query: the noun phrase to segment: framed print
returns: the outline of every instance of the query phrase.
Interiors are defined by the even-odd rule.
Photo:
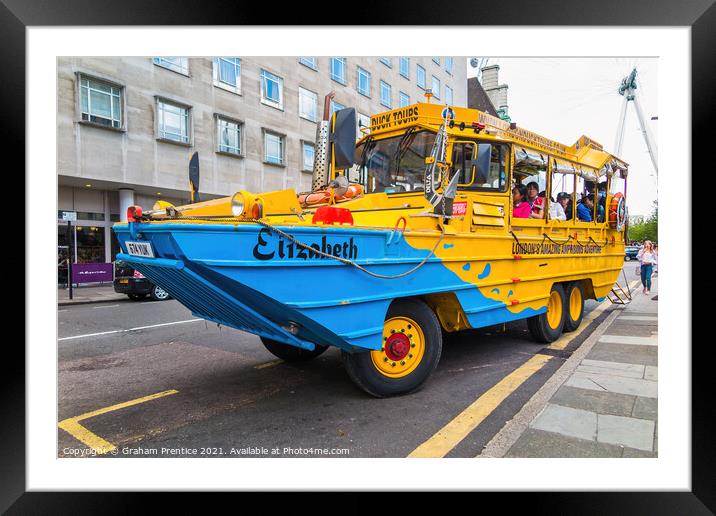
[[[132,491],[546,491],[529,497],[579,512],[699,513],[714,509],[711,433],[705,346],[692,346],[691,235],[692,171],[703,159],[711,110],[715,8],[710,1],[643,6],[639,3],[562,6],[511,2],[478,9],[467,1],[442,9],[424,4],[394,4],[379,19],[357,13],[340,23],[290,6],[268,22],[249,6],[187,3],[61,5],[6,1],[0,10],[7,43],[3,52],[6,141],[25,162],[26,346],[6,376],[2,508],[17,513],[50,509],[59,500],[90,511],[108,498],[127,510],[138,506]],[[658,238],[662,253],[644,243]]]

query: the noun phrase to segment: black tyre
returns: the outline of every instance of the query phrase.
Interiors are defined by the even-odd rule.
[[[386,316],[383,334],[383,347],[379,350],[350,353],[342,351],[343,362],[350,377],[361,389],[373,396],[381,398],[411,393],[421,389],[437,366],[440,359],[442,348],[442,338],[441,327],[437,318],[433,312],[424,302],[414,299],[400,299],[392,303]]]
[[[569,284],[566,293],[566,301],[564,310],[565,314],[565,318],[563,332],[571,332],[577,329],[581,324],[584,314],[584,294],[581,282],[576,282]]]
[[[324,346],[316,344],[314,350],[310,351],[263,337],[259,337],[267,350],[277,357],[282,359],[287,362],[301,362],[310,360],[318,356],[327,350],[329,346]]]
[[[150,296],[153,300],[160,301],[168,300],[170,296],[168,292],[155,284],[150,292]]]
[[[144,299],[147,295],[148,294],[127,294],[130,299],[134,301],[136,301]]]
[[[549,343],[555,341],[561,334],[563,330],[565,318],[565,295],[563,287],[558,284],[554,284],[551,290],[546,312],[536,316],[527,319],[528,328],[534,340],[545,343]]]

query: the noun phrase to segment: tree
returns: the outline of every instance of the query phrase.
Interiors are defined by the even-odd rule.
[[[654,201],[654,207],[652,213],[646,220],[630,226],[628,232],[628,239],[631,241],[639,241],[650,240],[653,242],[658,242],[658,201]]]

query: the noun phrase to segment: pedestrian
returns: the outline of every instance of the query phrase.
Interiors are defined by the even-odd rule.
[[[641,280],[643,287],[643,294],[650,294],[651,284],[651,277],[653,272],[653,268],[656,261],[656,255],[654,251],[654,247],[651,241],[646,240],[643,247],[637,254],[637,259],[640,263]]]

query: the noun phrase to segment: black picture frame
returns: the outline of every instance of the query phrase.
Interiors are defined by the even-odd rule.
[[[371,1],[357,4],[340,16],[336,6],[316,6],[308,13],[305,3],[285,4],[269,17],[260,3],[174,0],[129,0],[119,3],[102,0],[86,0],[43,2],[38,0],[3,0],[0,4],[0,31],[3,43],[0,53],[3,74],[1,94],[3,143],[6,149],[25,149],[25,116],[26,28],[30,26],[153,25],[274,25],[291,24],[332,25],[338,19],[347,24],[420,25],[478,25],[687,26],[691,28],[692,116],[692,170],[710,170],[700,149],[709,149],[710,119],[714,112],[716,75],[713,53],[716,46],[716,7],[713,0],[695,0],[687,2],[653,0],[555,1],[504,0],[500,2],[475,2],[460,0],[441,7],[433,2],[400,1],[381,4]],[[593,493],[537,493],[524,496],[507,495],[514,501],[527,502],[533,513],[617,514],[709,514],[716,509],[716,490],[714,486],[716,457],[710,439],[715,433],[711,395],[709,342],[704,341],[702,346],[692,346],[692,486],[690,492]],[[13,514],[71,512],[123,513],[147,508],[145,496],[128,493],[26,493],[25,387],[25,354],[23,349],[7,340],[5,345],[1,397],[5,416],[0,432],[0,511]],[[28,200],[30,191],[9,201],[16,214],[25,212],[16,199]],[[166,496],[161,497],[166,508],[173,502],[183,503],[183,496]],[[351,505],[353,512],[361,510],[365,499],[354,495]],[[671,344],[686,347],[693,333],[692,328],[684,328],[685,342]],[[24,170],[24,152],[12,152],[18,161],[15,167]],[[14,298],[15,306],[25,306]],[[23,238],[32,238],[26,231]]]

